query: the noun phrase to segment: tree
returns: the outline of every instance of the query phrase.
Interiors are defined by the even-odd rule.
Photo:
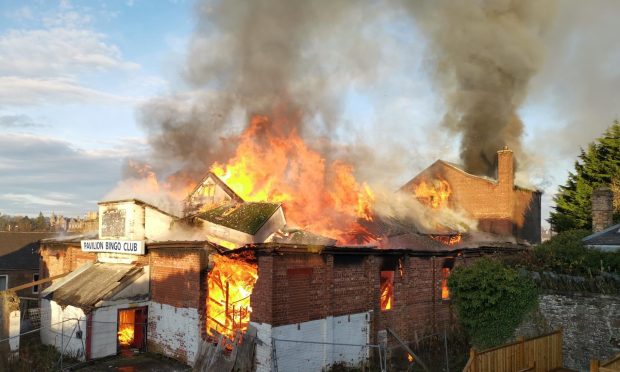
[[[454,304],[460,321],[470,336],[472,344],[478,348],[483,349],[501,344],[511,337],[528,312],[535,308],[538,302],[537,289],[532,280],[526,277],[520,277],[516,270],[510,268],[497,261],[486,258],[482,258],[470,266],[456,268],[450,276],[448,283]]]
[[[48,230],[46,220],[42,213],[43,212],[40,212],[36,219],[33,222],[35,232],[36,231],[46,231]]]
[[[603,136],[587,146],[587,150],[581,149],[579,160],[575,162],[575,171],[569,173],[568,179],[565,185],[559,187],[559,191],[554,197],[555,207],[548,220],[555,231],[560,232],[573,229],[582,229],[591,230],[592,226],[591,215],[591,195],[593,190],[604,185],[615,189],[620,179],[620,123],[617,119],[605,132]],[[620,208],[615,208],[614,222],[620,220]]]

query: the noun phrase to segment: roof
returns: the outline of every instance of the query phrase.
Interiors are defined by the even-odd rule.
[[[337,240],[313,233],[309,231],[285,226],[285,227],[272,234],[267,240],[267,242],[294,244],[323,245],[336,245]]]
[[[87,310],[94,308],[99,301],[107,299],[111,297],[130,284],[144,271],[140,265],[125,264],[95,263],[73,276],[69,276],[66,280],[59,284],[51,293],[47,293],[46,298],[52,300],[61,305],[70,305]]]
[[[585,245],[591,246],[595,246],[603,249],[607,247],[611,248],[620,247],[620,224],[616,224],[601,231],[586,237],[582,240]]]
[[[461,165],[439,159],[420,172],[410,180],[401,187],[400,190],[406,190],[410,186],[416,182],[417,178],[429,169],[434,167],[438,165],[443,165],[449,167],[458,171],[471,178],[477,179],[493,184],[498,184],[496,179],[484,176],[476,175],[469,173],[464,170],[462,165]],[[519,190],[540,193],[542,193],[542,191],[514,184],[513,187]]]
[[[151,208],[161,213],[169,216],[174,218],[178,218],[177,216],[154,205],[146,202],[140,199],[132,198],[127,199],[107,200],[98,202],[97,205],[106,205],[124,203],[134,203],[138,205]]]
[[[39,246],[39,240],[51,237],[57,234],[53,232],[0,232],[0,270],[27,270],[39,268],[39,256],[38,252]]]
[[[289,253],[296,254],[323,254],[346,255],[402,255],[426,257],[432,257],[453,256],[461,254],[471,255],[490,254],[510,254],[523,251],[528,248],[522,245],[511,243],[498,243],[478,244],[470,246],[466,245],[461,245],[453,247],[437,250],[433,249],[405,248],[381,248],[374,246],[328,246],[299,244],[273,243],[254,243],[236,249],[222,251],[223,255],[237,254],[242,252],[251,251],[258,255],[285,254]]]
[[[216,184],[223,189],[226,194],[233,200],[240,203],[244,201],[240,196],[231,189],[228,185],[212,172],[208,172],[206,176],[202,179],[190,193],[190,197],[195,194],[206,181],[207,179],[211,178],[214,182]]]
[[[42,238],[41,243],[46,244],[74,243],[79,244],[83,240],[98,239],[98,232],[90,232],[90,233],[70,235],[65,235],[61,234],[54,237],[43,239]]]
[[[229,203],[195,215],[197,217],[210,222],[252,235],[256,234],[260,229],[280,207],[280,203],[254,202],[246,202],[244,203]]]

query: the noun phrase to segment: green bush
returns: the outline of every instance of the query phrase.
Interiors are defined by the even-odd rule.
[[[512,336],[515,330],[529,311],[536,307],[538,299],[537,290],[531,279],[520,277],[516,270],[510,268],[497,261],[486,258],[482,258],[470,266],[456,268],[449,278],[448,285],[450,289],[453,303],[457,311],[461,323],[469,335],[474,346],[480,349],[487,348],[502,344]]]
[[[582,239],[592,233],[586,230],[570,230],[561,233],[553,237],[549,240],[535,247],[527,269],[538,271],[551,271],[562,274],[594,276],[603,272],[620,273],[620,252],[605,252],[584,246]]]

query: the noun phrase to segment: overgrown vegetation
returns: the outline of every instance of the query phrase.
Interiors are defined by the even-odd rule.
[[[530,279],[519,276],[517,271],[498,261],[487,258],[482,258],[470,266],[462,267],[457,267],[451,275],[448,283],[452,296],[452,300],[462,324],[470,337],[472,345],[479,349],[483,349],[502,344],[510,338],[527,313],[536,307],[538,300],[536,285]]]
[[[557,235],[517,257],[509,258],[509,265],[522,267],[528,270],[537,272],[548,271],[558,274],[592,277],[605,273],[620,274],[620,252],[606,252],[596,249],[586,247],[582,242],[583,238],[591,234],[588,230],[568,230]]]
[[[605,132],[603,136],[590,144],[586,150],[582,150],[576,163],[574,172],[570,172],[566,184],[559,187],[559,191],[554,198],[555,207],[548,220],[557,232],[561,232],[574,229],[591,229],[591,194],[594,189],[601,186],[611,187],[614,192],[615,221],[620,221],[620,123],[616,120]]]
[[[54,346],[46,345],[41,344],[38,338],[38,334],[34,334],[29,337],[22,337],[20,344],[19,358],[10,358],[8,354],[4,355],[0,355],[0,371],[24,372],[41,371],[60,371],[60,364],[59,366],[60,355]],[[77,363],[76,359],[68,357],[64,357],[65,366]]]

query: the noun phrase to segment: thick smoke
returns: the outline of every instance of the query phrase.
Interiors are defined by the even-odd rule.
[[[197,3],[198,25],[191,42],[184,75],[192,91],[181,95],[153,100],[144,106],[141,113],[143,126],[147,129],[158,168],[169,169],[180,166],[183,172],[201,177],[214,161],[226,162],[236,144],[236,136],[247,123],[247,116],[255,114],[270,115],[276,110],[288,112],[287,130],[295,129],[306,138],[331,137],[343,107],[342,100],[348,87],[356,82],[369,80],[380,58],[377,43],[367,40],[362,33],[341,31],[354,29],[372,17],[373,4],[339,0],[329,1],[256,0],[249,2],[241,0],[212,1],[205,0]],[[329,146],[325,146],[325,156],[329,157]]]
[[[482,0],[462,1],[440,0],[422,0],[418,1],[402,1],[420,28],[430,40],[429,44],[433,54],[434,77],[444,98],[447,109],[443,125],[461,136],[461,158],[467,171],[477,174],[494,176],[496,151],[506,145],[515,150],[517,159],[522,159],[521,142],[524,126],[516,112],[525,98],[530,80],[537,72],[543,63],[544,47],[541,35],[550,22],[553,12],[553,1],[535,0]]]

